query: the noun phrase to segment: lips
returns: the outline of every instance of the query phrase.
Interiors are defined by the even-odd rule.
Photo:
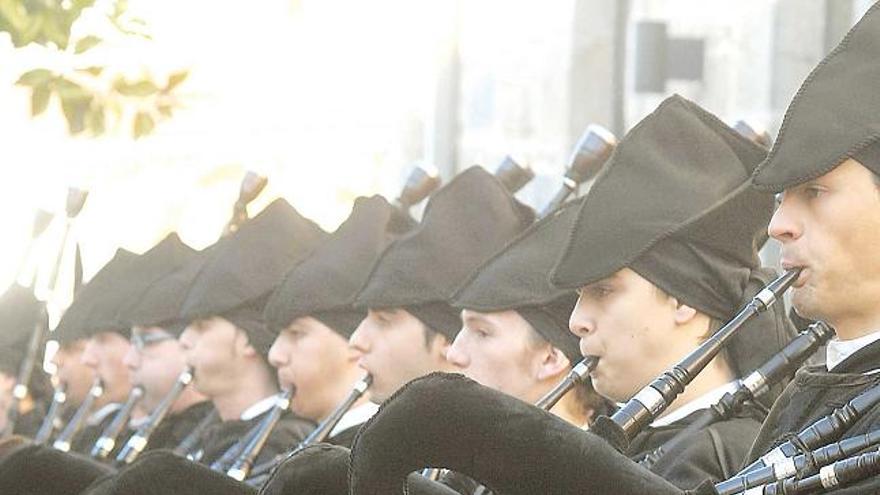
[[[787,258],[783,258],[781,265],[784,270],[800,269],[801,271],[798,277],[792,285],[792,288],[799,288],[806,284],[809,274],[809,267],[804,263],[800,261]]]
[[[363,369],[369,373],[373,373],[372,372],[367,365],[366,361],[362,358],[359,358],[357,362],[357,366]]]
[[[278,378],[278,382],[281,388],[286,389],[290,389],[295,387],[295,383],[290,377],[279,374],[277,378]]]

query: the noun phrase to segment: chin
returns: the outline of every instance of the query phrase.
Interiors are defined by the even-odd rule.
[[[825,315],[819,306],[815,293],[808,288],[804,287],[796,290],[792,295],[792,306],[797,314],[801,317],[810,320],[819,320],[824,319]]]

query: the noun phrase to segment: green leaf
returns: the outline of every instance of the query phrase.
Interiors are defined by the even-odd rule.
[[[0,16],[12,27],[15,32],[20,32],[24,30],[28,24],[28,13],[20,1],[12,0],[0,0]]]
[[[57,77],[51,84],[58,92],[59,96],[63,99],[78,99],[91,98],[91,94],[84,88],[78,84],[62,77]]]
[[[169,77],[168,82],[165,89],[167,91],[171,91],[183,82],[188,77],[189,73],[188,71],[179,71],[181,72],[172,73]]]
[[[148,112],[138,112],[134,120],[133,132],[135,139],[137,139],[150,133],[153,129],[155,125],[153,117]]]
[[[104,40],[96,36],[90,35],[81,39],[76,43],[75,48],[75,54],[81,54],[96,46]]]
[[[114,88],[121,94],[125,96],[145,97],[154,94],[158,91],[158,87],[150,80],[144,80],[133,83],[129,83],[123,79],[118,79],[114,84]]]
[[[97,77],[101,75],[105,67],[97,66],[92,66],[90,67],[80,68],[76,70],[79,72],[87,73],[93,76]]]
[[[55,43],[59,49],[64,50],[67,48],[70,36],[70,26],[66,24],[62,16],[63,13],[58,13],[55,15],[50,15],[44,18],[42,32],[47,41]]]
[[[173,109],[172,105],[168,104],[161,104],[157,106],[158,113],[159,112],[163,117],[168,118],[172,117],[172,113]]]
[[[35,69],[22,74],[16,82],[16,85],[27,86],[35,86],[48,83],[54,76],[52,72],[47,69]]]
[[[91,103],[91,98],[62,98],[62,109],[68,124],[68,128],[71,134],[80,134],[85,128],[85,115]]]
[[[105,115],[104,108],[99,105],[92,105],[86,113],[86,125],[90,132],[95,136],[103,134],[105,131]]]
[[[47,107],[51,94],[51,92],[47,84],[42,84],[44,85],[34,86],[31,98],[31,112],[32,116],[37,116],[44,112]]]
[[[36,40],[42,33],[43,25],[46,14],[42,12],[30,17],[29,25],[23,31],[19,32],[20,37],[19,40],[22,45],[26,45]]]

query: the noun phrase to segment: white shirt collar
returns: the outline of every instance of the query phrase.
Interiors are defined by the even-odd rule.
[[[657,419],[650,426],[655,427],[666,426],[679,420],[700,409],[705,409],[718,402],[725,393],[733,393],[739,385],[739,380],[734,380],[714,389],[679,407],[668,414]]]
[[[345,413],[335,427],[333,428],[328,436],[332,437],[345,430],[356,425],[364,423],[372,417],[378,410],[379,406],[371,402],[367,401],[366,403],[351,409]]]
[[[829,341],[826,347],[826,369],[830,371],[859,350],[880,339],[880,331],[876,331],[861,337],[848,340],[840,340],[836,338]]]
[[[277,395],[271,395],[255,403],[243,411],[240,417],[241,420],[247,421],[251,420],[271,409],[274,405],[278,396]]]
[[[123,406],[119,403],[108,403],[96,411],[91,414],[87,419],[86,424],[92,426],[98,425],[107,417],[115,412]]]

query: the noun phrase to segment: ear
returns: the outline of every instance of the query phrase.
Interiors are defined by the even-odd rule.
[[[676,325],[684,325],[689,323],[693,321],[699,314],[696,309],[683,303],[676,301],[677,304],[675,310],[674,317]]]
[[[436,333],[432,338],[430,349],[430,353],[438,362],[445,363],[447,362],[446,357],[447,352],[451,346],[451,342],[444,334]]]
[[[565,374],[571,366],[571,362],[569,360],[561,350],[548,344],[539,351],[542,357],[541,362],[538,368],[537,375],[538,380],[541,381],[561,376]]]
[[[234,348],[237,354],[249,358],[258,356],[258,353],[251,343],[250,343],[248,335],[244,331],[237,327],[235,330]]]

